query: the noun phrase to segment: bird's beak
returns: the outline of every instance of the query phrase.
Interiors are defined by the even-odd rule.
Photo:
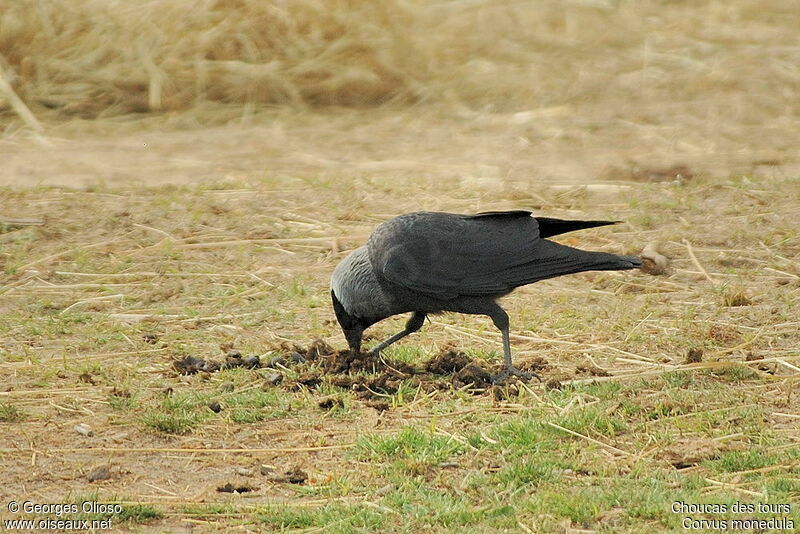
[[[361,347],[362,335],[364,330],[361,326],[356,326],[350,329],[343,329],[344,334],[350,348],[353,353],[356,354],[360,353]]]
[[[361,320],[347,312],[338,299],[333,290],[331,290],[331,295],[333,306],[337,320],[344,334],[352,353],[359,354],[361,349],[362,335],[365,329],[372,323]]]

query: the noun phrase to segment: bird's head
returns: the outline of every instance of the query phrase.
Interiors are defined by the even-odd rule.
[[[367,248],[362,246],[354,251],[341,261],[335,268],[331,278],[331,296],[336,317],[351,350],[360,353],[362,337],[364,330],[373,324],[393,314],[381,288],[375,276],[369,257]]]
[[[333,306],[337,320],[344,334],[350,349],[355,353],[359,353],[361,349],[361,343],[364,330],[376,321],[370,319],[359,317],[349,312],[340,301],[333,290],[331,290],[331,295]]]

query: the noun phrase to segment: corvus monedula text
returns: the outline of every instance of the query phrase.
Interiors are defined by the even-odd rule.
[[[417,212],[398,216],[378,226],[365,245],[352,252],[334,269],[331,282],[331,295],[336,316],[352,351],[360,351],[363,331],[378,321],[400,313],[413,312],[404,329],[375,347],[370,352],[376,353],[409,334],[420,329],[427,314],[446,311],[489,316],[502,334],[505,367],[493,380],[498,383],[510,375],[531,377],[512,366],[508,315],[495,301],[518,287],[551,277],[592,270],[622,270],[640,267],[642,261],[638,257],[580,250],[549,241],[545,238],[574,230],[612,224],[612,221],[571,221],[531,216],[529,211],[506,211],[467,215],[433,212]]]

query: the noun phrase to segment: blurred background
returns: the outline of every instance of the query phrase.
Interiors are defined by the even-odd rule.
[[[636,0],[507,1],[333,0],[152,0],[132,3],[120,0],[0,0],[0,159],[0,185],[123,186],[269,177],[381,175],[458,179],[463,186],[523,188],[532,183],[550,185],[686,179],[691,176],[757,172],[797,174],[800,139],[800,2],[793,0]]]

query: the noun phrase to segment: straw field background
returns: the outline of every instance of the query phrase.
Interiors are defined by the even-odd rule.
[[[246,532],[684,532],[686,520],[745,520],[800,521],[800,439],[798,327],[800,323],[800,5],[795,1],[327,1],[0,0],[0,460],[3,466],[2,519],[53,518],[53,514],[15,514],[3,503],[113,502],[123,510],[70,517],[112,520],[114,532]],[[385,354],[390,366],[373,372],[333,369],[335,357],[294,364],[291,353],[320,339],[339,350],[346,346],[330,307],[328,279],[335,264],[384,219],[419,208],[460,212],[519,208],[562,218],[611,218],[625,223],[562,237],[567,244],[623,254],[654,247],[671,260],[666,273],[586,273],[525,287],[507,298],[517,361],[540,372],[544,382],[473,388],[446,370],[432,370],[431,357],[461,353],[489,371],[501,360],[499,337],[485,317],[441,316]],[[673,512],[676,502],[727,505],[725,512]],[[374,326],[368,345],[402,327],[399,318]],[[235,364],[187,370],[186,357]],[[737,501],[770,507],[749,512],[731,511]],[[262,368],[249,368],[230,353],[259,358]]]
[[[49,128],[48,145],[31,144],[7,97],[0,96],[5,141],[0,184],[23,182],[68,184],[186,183],[243,173],[360,172],[398,175],[457,176],[489,180],[572,182],[626,177],[626,171],[683,164],[716,175],[750,171],[761,162],[796,168],[798,137],[800,15],[795,2],[620,2],[616,1],[534,2],[359,2],[125,2],[22,0],[6,3],[0,15],[0,66],[13,89],[34,115]]]

